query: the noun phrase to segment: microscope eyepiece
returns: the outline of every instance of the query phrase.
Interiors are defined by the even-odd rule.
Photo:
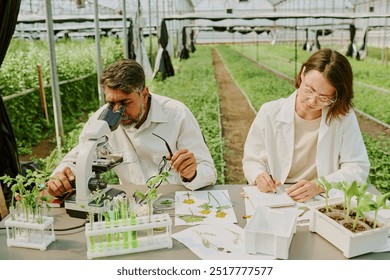
[[[112,131],[116,130],[119,125],[121,119],[124,113],[126,107],[125,105],[121,105],[116,112],[113,112],[113,107],[110,105],[106,107],[100,115],[98,119],[101,120],[103,120],[107,122],[109,126],[111,131]]]

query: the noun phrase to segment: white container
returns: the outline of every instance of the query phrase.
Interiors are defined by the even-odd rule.
[[[172,221],[168,214],[159,214],[150,216],[150,222],[148,216],[144,216],[136,217],[136,223],[131,225],[131,219],[122,219],[112,222],[93,222],[92,227],[90,223],[86,223],[85,232],[87,240],[87,255],[88,259],[110,256],[127,254],[166,248],[172,248],[173,244],[171,235]]]
[[[54,221],[53,217],[43,216],[41,224],[31,220],[25,221],[21,219],[11,219],[10,214],[5,221],[6,230],[7,234],[7,247],[21,247],[37,249],[44,251],[51,242],[55,241],[55,238],[53,222]]]
[[[311,232],[316,232],[340,250],[341,250],[346,258],[350,258],[378,250],[384,248],[386,245],[389,233],[390,225],[378,217],[377,222],[378,225],[382,224],[382,226],[377,228],[355,233],[351,232],[351,231],[319,211],[318,209],[325,207],[325,202],[321,201],[313,204],[310,206],[311,216],[309,228]],[[329,205],[340,203],[344,200],[342,199],[337,199],[329,200]]]
[[[378,217],[384,221],[385,221],[386,224],[390,224],[390,201],[388,200],[387,199],[386,206],[389,208],[385,209],[380,209],[378,212]]]
[[[296,231],[297,213],[298,211],[278,208],[258,207],[246,226],[245,229],[245,240],[246,252],[250,254],[255,254],[259,253],[263,254],[272,255],[279,259],[288,259],[289,253],[289,249],[293,236]]]

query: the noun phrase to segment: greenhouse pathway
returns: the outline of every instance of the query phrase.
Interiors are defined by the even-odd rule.
[[[235,83],[223,63],[219,55],[215,49],[213,49],[213,60],[215,75],[219,87],[220,103],[222,130],[222,136],[224,140],[224,157],[226,162],[225,171],[225,184],[235,184],[246,183],[246,182],[242,169],[242,160],[244,143],[251,124],[255,117],[255,113],[249,104],[246,97]]]

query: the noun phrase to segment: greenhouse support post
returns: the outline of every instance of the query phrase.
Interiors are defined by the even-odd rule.
[[[150,63],[153,69],[154,62],[153,64],[153,52],[152,35],[152,28],[151,11],[151,5],[150,0],[148,0],[148,5],[149,21],[149,33],[150,55]]]
[[[124,53],[124,58],[128,59],[129,57],[129,49],[128,42],[127,27],[127,23],[126,6],[126,0],[122,0],[122,7],[123,25],[123,29]]]
[[[53,107],[54,113],[55,124],[56,136],[57,147],[60,151],[64,136],[64,133],[62,121],[62,117],[61,106],[59,85],[57,71],[54,37],[53,22],[52,11],[51,0],[45,0],[46,8],[46,22],[48,34],[47,32],[50,54],[50,63],[52,86]]]
[[[98,93],[99,99],[99,106],[103,106],[105,102],[104,94],[102,88],[98,85],[100,85],[100,80],[102,73],[101,51],[100,44],[100,35],[99,20],[98,1],[94,0],[94,14],[95,30],[95,34],[96,54],[97,74]]]

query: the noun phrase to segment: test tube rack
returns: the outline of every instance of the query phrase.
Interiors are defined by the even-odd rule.
[[[149,216],[136,216],[136,223],[132,223],[130,219],[120,219],[108,222],[103,221],[87,223],[85,227],[85,232],[87,240],[87,255],[88,259],[110,256],[127,254],[166,248],[172,248],[173,244],[171,235],[172,225],[172,221],[168,214],[156,214]]]
[[[52,242],[55,241],[54,227],[53,224],[54,220],[53,217],[46,216],[42,216],[41,222],[34,221],[31,219],[26,220],[19,217],[12,219],[9,215],[5,222],[7,237],[7,247],[22,247],[26,248],[39,249],[42,251],[46,250],[47,246]]]

